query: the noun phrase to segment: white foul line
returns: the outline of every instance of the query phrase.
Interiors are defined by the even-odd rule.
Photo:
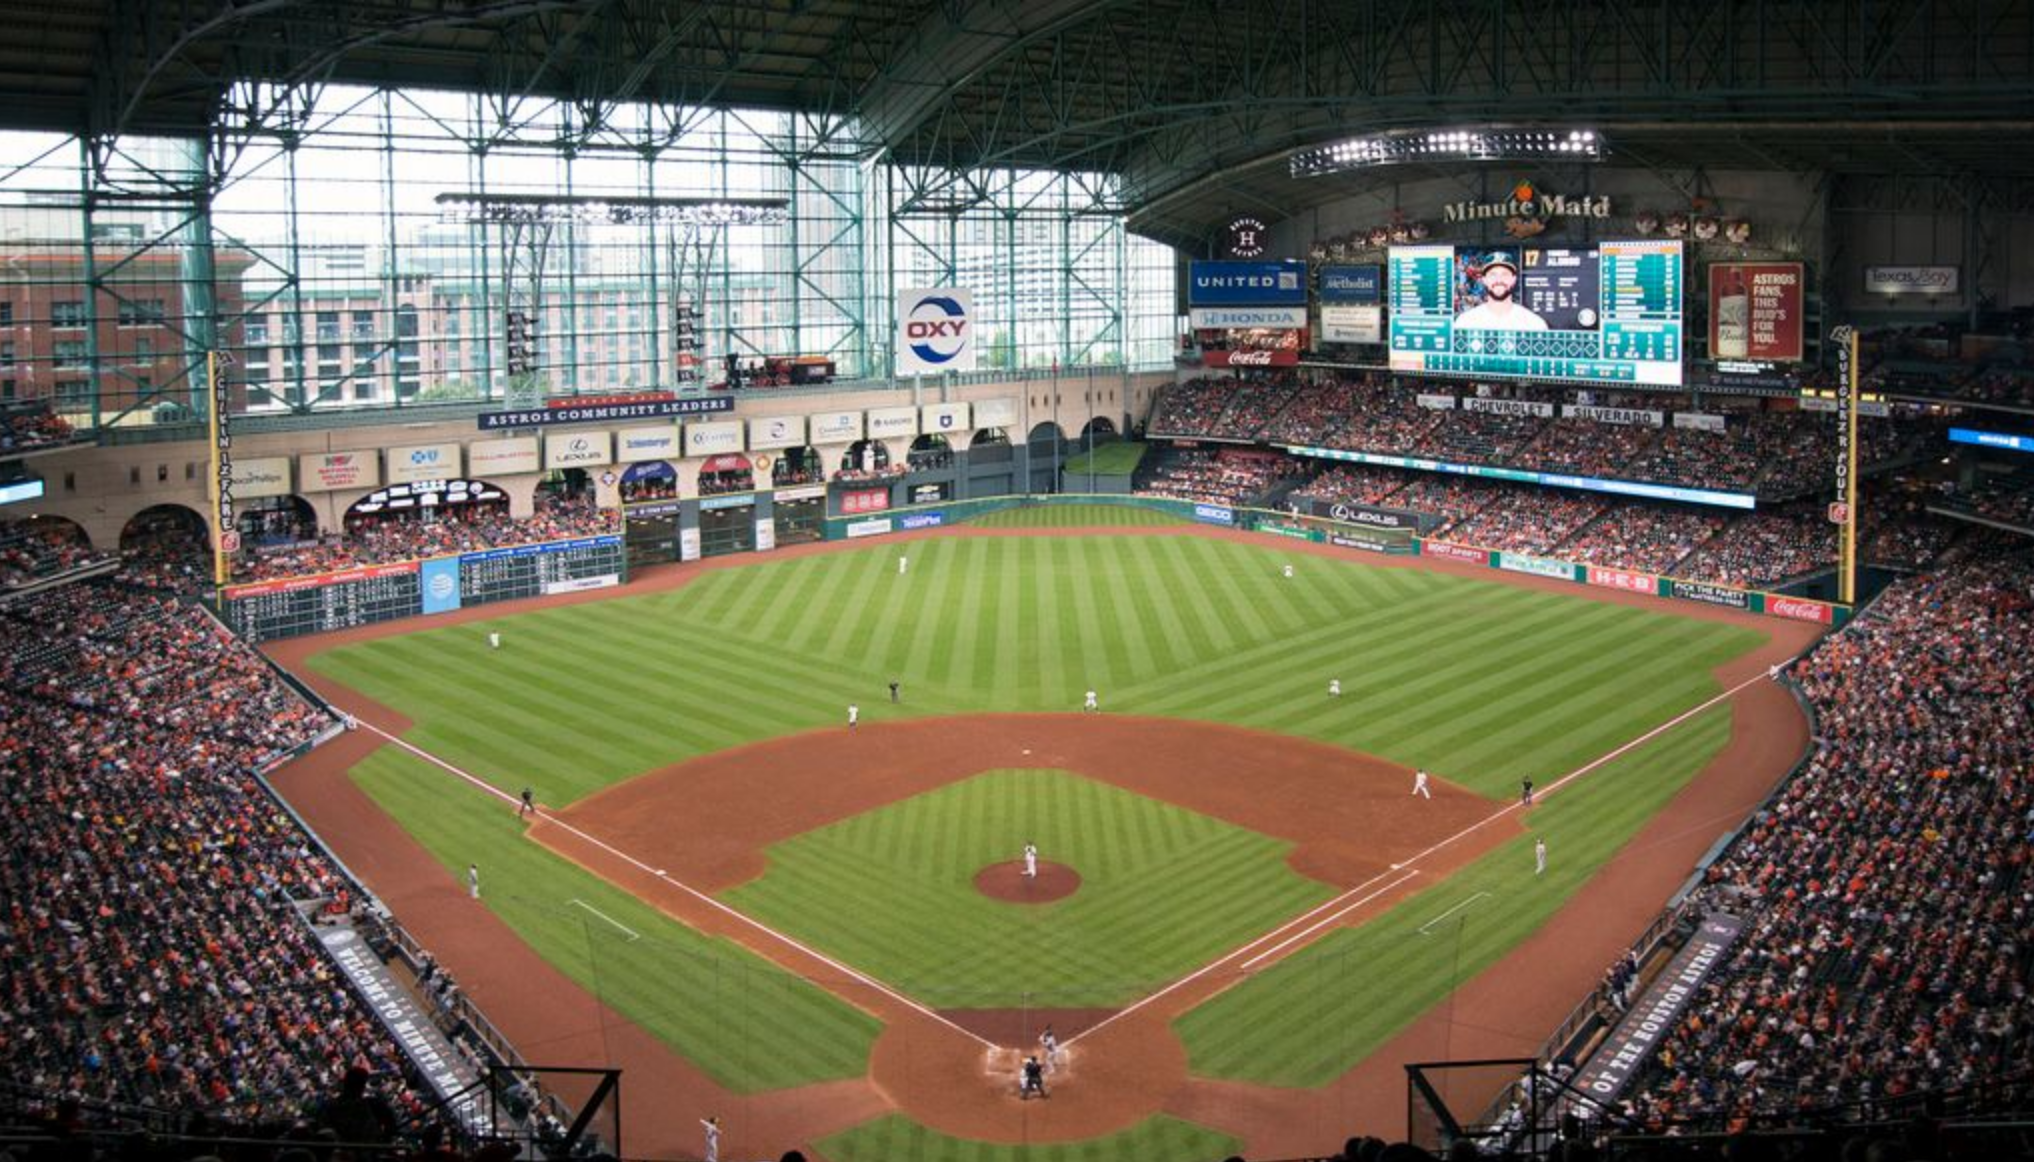
[[[909,1008],[991,1049],[1000,1047],[882,983],[774,929],[675,879],[596,837],[539,809],[539,815],[550,823],[696,899],[702,903],[834,969]],[[504,801],[519,806],[520,799],[370,723],[361,720],[360,726]]]
[[[599,917],[618,929],[629,934],[630,943],[640,939],[640,934],[622,924],[590,905],[579,899],[575,898],[567,901],[568,905],[577,906]]]
[[[1358,894],[1365,892],[1390,873],[1382,873],[1249,941],[1169,985],[1137,1001],[1061,1043],[1067,1046],[1146,1006]],[[1685,721],[1729,699],[1758,682],[1773,678],[1789,663],[1783,662],[1748,678],[1554,781],[1540,792],[1539,798],[1548,797],[1577,779],[1640,746]],[[1515,801],[1391,867],[1390,872],[1402,871],[1478,830],[1523,808],[1523,804]],[[1415,871],[1370,894],[1245,963],[1249,967],[1327,925],[1358,906],[1404,883]]]
[[[1430,929],[1448,916],[1472,904],[1479,899],[1488,897],[1490,893],[1486,891],[1479,891],[1430,920],[1418,929],[1419,934],[1424,935],[1430,934]]]

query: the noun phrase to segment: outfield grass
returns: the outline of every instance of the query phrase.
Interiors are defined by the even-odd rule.
[[[1122,476],[1132,475],[1144,457],[1148,445],[1140,442],[1119,441],[1067,458],[1062,469],[1068,475],[1099,475]]]
[[[462,884],[468,863],[481,867],[484,904],[554,967],[735,1092],[746,1093],[861,1076],[880,1024],[875,1018],[724,939],[707,937],[524,837],[525,827],[513,808],[395,747],[382,747],[353,769],[352,777]],[[602,1019],[589,1010],[589,1027]]]
[[[1078,1142],[1020,1145],[959,1139],[929,1129],[902,1116],[890,1115],[824,1138],[814,1144],[833,1162],[982,1162],[1114,1162],[1133,1159],[1137,1162],[1211,1162],[1241,1150],[1240,1140],[1171,1116],[1155,1116],[1119,1133]]]
[[[1004,528],[1042,528],[1177,526],[1194,523],[1188,519],[1160,511],[1129,505],[1114,505],[1099,503],[1068,503],[1031,505],[1002,509],[969,519],[966,523],[971,527]]]
[[[1294,955],[1250,977],[1174,1022],[1197,1075],[1283,1086],[1323,1086],[1353,1067],[1463,982],[1476,976],[1538,928],[1727,744],[1731,711],[1719,705],[1606,765],[1528,812],[1522,825],[1516,837],[1456,874],[1360,927],[1340,929]],[[1534,874],[1533,838],[1546,838],[1550,865],[1545,875]]]
[[[1309,737],[1424,768],[1499,800],[1526,774],[1545,784],[1715,693],[1710,669],[1764,640],[1753,630],[1477,579],[1196,537],[940,538],[913,542],[909,575],[897,574],[895,547],[875,546],[711,571],[683,588],[438,628],[323,651],[310,665],[413,718],[409,741],[513,793],[527,784],[554,805],[692,756],[806,729],[840,727],[848,702],[861,704],[864,721],[981,711],[1073,711],[1091,687],[1110,711],[1207,719]],[[598,968],[597,989],[696,1062],[739,1088],[787,1084],[788,1071],[815,1068],[835,1077],[867,1051],[868,1024],[796,991],[785,1005],[802,1052],[760,1061],[752,1040],[702,1026],[756,1024],[691,1002],[693,987],[620,980],[619,960],[588,954],[585,920],[547,921],[565,898],[581,898],[662,945],[723,965],[727,946],[685,944],[686,934],[517,836],[511,815],[439,772],[384,754],[356,777],[454,873],[477,855],[491,883],[486,903],[584,984]],[[1555,844],[1561,873],[1490,938],[1489,955],[1507,949],[1606,857],[1622,823],[1606,818]],[[1431,963],[1395,992],[1334,996],[1368,1014],[1331,1034],[1353,1038],[1399,1027],[1446,987]],[[1232,1060],[1268,1051],[1219,1007],[1191,1017],[1197,1069],[1228,1075]],[[937,940],[860,952],[915,983],[965,970]],[[845,856],[817,844],[781,853],[785,872],[823,881],[816,869]],[[1262,1022],[1277,1040],[1316,1041],[1325,1027]],[[1704,756],[1675,751],[1661,777],[1688,778]],[[895,677],[909,693],[902,707],[889,704],[885,684]],[[1655,808],[1634,799],[1622,819],[1634,826]],[[1287,1077],[1312,1077],[1329,1065],[1282,1065]],[[883,895],[862,895],[856,908],[876,919]],[[776,898],[757,908],[812,908],[811,902]],[[1324,1021],[1349,1015],[1326,1004],[1306,1008]],[[498,893],[497,873],[530,885]],[[1343,697],[1324,695],[1329,677],[1342,680]],[[1255,988],[1220,1002],[1243,1005]]]
[[[1294,845],[1059,770],[991,771],[771,846],[767,874],[721,897],[734,907],[942,1008],[1085,1007],[1118,1005],[1161,985],[1334,894],[1328,886],[1293,872],[1283,861]],[[1076,866],[1084,880],[1075,895],[1043,906],[985,901],[971,881],[981,867],[1013,859],[1031,836],[1052,837],[1042,857]]]

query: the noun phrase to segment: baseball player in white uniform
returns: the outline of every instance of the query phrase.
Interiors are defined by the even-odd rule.
[[[1023,850],[1024,876],[1028,878],[1035,878],[1037,874],[1037,849],[1034,843],[1027,842]]]
[[[1535,874],[1539,875],[1544,873],[1547,867],[1547,848],[1543,838],[1537,838],[1534,849],[1536,866]]]
[[[471,899],[478,900],[480,896],[480,879],[477,864],[470,864],[468,871],[469,894]]]
[[[704,1162],[717,1162],[721,1135],[721,1129],[717,1116],[701,1120],[705,1138]]]
[[[1429,786],[1429,773],[1422,768],[1416,770],[1412,794],[1428,799],[1432,798]]]
[[[1283,576],[1289,580],[1294,577],[1294,568],[1289,564],[1283,565]]]
[[[499,632],[490,632],[488,636],[489,644],[491,649],[499,649],[501,640]]]
[[[859,709],[857,704],[850,704],[847,709],[847,724],[851,729],[857,725],[859,716]]]
[[[1098,711],[1098,698],[1096,690],[1091,690],[1086,691],[1083,709],[1086,712],[1094,712]]]
[[[898,574],[901,576],[907,574],[908,564],[908,556],[899,555],[898,564]]]
[[[1328,685],[1328,692],[1330,696],[1340,696],[1342,692],[1341,684],[1338,679],[1331,679]]]

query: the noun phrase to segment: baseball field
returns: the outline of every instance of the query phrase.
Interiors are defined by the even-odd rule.
[[[1403,1081],[1378,1099],[1376,1065],[1448,1004],[1451,1053],[1487,1044],[1453,1011],[1515,962],[1580,960],[1509,990],[1522,1037],[1550,1006],[1572,1005],[1697,853],[1791,762],[1801,730],[1749,730],[1746,697],[1784,724],[1763,666],[1802,648],[1805,629],[1510,578],[1178,526],[1133,509],[1026,509],[969,529],[876,544],[820,546],[658,571],[622,590],[289,643],[272,651],[369,726],[280,776],[283,791],[536,1061],[575,1055],[627,1062],[632,1155],[697,1157],[697,1117],[723,1115],[735,1158],[800,1146],[832,1159],[1197,1159],[1298,1154],[1333,1145],[1378,1109],[1403,1109]],[[1048,1101],[1018,1101],[1014,1074],[1047,1023],[1066,1047]],[[1017,856],[1035,842],[1045,874],[1027,880]],[[1432,772],[1432,798],[1411,795],[1415,767]],[[466,899],[467,865],[482,869],[482,900]],[[522,819],[514,798],[528,787],[541,809]]]

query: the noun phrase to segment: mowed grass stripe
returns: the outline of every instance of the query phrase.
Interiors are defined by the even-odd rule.
[[[901,1115],[893,1114],[817,1140],[814,1144],[832,1162],[1120,1162],[1129,1158],[1142,1162],[1207,1162],[1236,1153],[1243,1146],[1240,1140],[1168,1115],[1158,1115],[1116,1133],[1079,1142],[1059,1143],[1007,1144],[952,1137],[923,1126]]]
[[[1606,765],[1528,813],[1518,836],[1455,875],[1356,928],[1339,929],[1285,960],[1261,969],[1175,1022],[1196,1075],[1287,1086],[1325,1085],[1373,1051],[1454,987],[1487,968],[1557,910],[1729,741],[1730,709],[1720,706]],[[1533,837],[1544,836],[1549,847],[1549,873],[1533,874]],[[1423,936],[1417,930],[1479,892],[1489,893]],[[1324,1045],[1321,1031],[1332,1030],[1332,1041]]]
[[[397,749],[384,747],[354,768],[351,777],[429,851],[450,884],[461,884],[469,862],[482,868],[483,905],[575,982],[736,1092],[748,1093],[860,1076],[879,1024],[875,1019],[725,940],[701,936],[603,880],[529,842],[514,811]],[[578,899],[640,935],[636,942],[570,901]],[[781,1053],[785,1038],[795,1038],[801,1053]],[[584,1016],[589,1028],[601,1019],[591,1008]]]
[[[1001,528],[1094,527],[1099,528],[1181,526],[1195,524],[1191,519],[1135,506],[1100,504],[1054,504],[1009,508],[971,518],[966,523],[974,527]]]

